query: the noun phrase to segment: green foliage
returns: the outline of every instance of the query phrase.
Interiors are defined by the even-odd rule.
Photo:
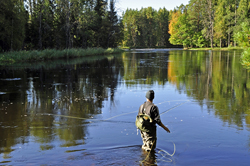
[[[250,5],[249,0],[190,0],[188,6],[181,5],[174,10],[170,11],[171,15],[169,28],[171,33],[170,42],[175,45],[180,43],[186,47],[206,47],[210,46],[212,47],[216,46],[225,47],[225,46],[229,47],[232,45],[237,46],[237,42],[233,38],[234,34],[240,31],[240,24],[249,20],[250,18]]]
[[[168,31],[169,11],[168,11],[164,8],[157,11],[152,8],[153,7],[150,7],[146,8],[142,8],[139,10],[127,9],[125,13],[124,12],[122,21],[124,29],[123,47],[169,47],[171,46],[168,40],[170,35],[169,35]]]
[[[25,35],[25,24],[27,21],[27,14],[25,10],[24,9],[24,5],[22,1],[17,0],[13,0],[3,1],[4,0],[0,1],[0,51],[18,50],[22,49],[24,39]]]
[[[29,50],[40,49],[38,50],[57,48],[55,49],[101,47],[105,48],[121,45],[124,47],[173,47],[173,45],[182,45],[185,47],[203,47],[220,45],[222,47],[239,44],[233,37],[241,28],[241,23],[249,21],[250,17],[250,5],[249,0],[190,0],[188,5],[181,5],[172,11],[169,11],[164,8],[156,10],[151,7],[133,10],[128,8],[123,14],[122,18],[118,18],[115,6],[115,0],[106,1],[102,0],[40,0],[35,1],[31,0],[22,1],[16,0],[0,1],[0,52],[15,50]]]
[[[19,49],[30,50],[39,49],[39,50],[55,48],[58,49],[73,48],[104,47],[102,48],[117,47],[121,41],[122,35],[121,22],[118,18],[115,8],[115,1],[113,0],[108,1],[100,0],[92,1],[94,0],[39,0],[35,1],[31,0],[22,1],[16,0],[0,1],[0,51],[21,50]],[[108,3],[110,6],[108,9]]]
[[[110,54],[122,52],[124,50],[117,48],[110,48],[106,49],[100,48],[95,48],[79,49],[74,48],[70,49],[61,50],[51,49],[47,49],[40,51],[35,50],[31,51],[14,51],[0,54],[0,63],[3,64],[9,64],[17,62],[37,61],[46,60],[58,59],[65,58],[71,58],[82,57],[92,55],[97,55]]]
[[[242,54],[241,61],[242,65],[247,69],[250,69],[250,48],[246,48]]]
[[[241,30],[235,34],[235,38],[239,44],[240,46],[245,47],[250,47],[250,32],[249,23],[245,22],[244,21],[241,25]]]
[[[244,52],[242,54],[241,61],[242,59],[242,64],[248,69],[250,69],[250,32],[249,23],[247,22],[243,22],[241,25],[241,29],[238,33],[234,34],[236,35],[234,36],[237,42],[240,46],[244,48]]]

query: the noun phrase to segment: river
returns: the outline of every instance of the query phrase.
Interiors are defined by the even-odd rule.
[[[141,49],[114,55],[89,57],[81,59],[73,59],[32,63],[23,63],[11,66],[0,66],[0,165],[130,165],[160,165],[193,166],[197,165],[208,166],[212,165],[229,166],[239,165],[244,166],[250,164],[250,90],[249,71],[243,68],[240,62],[241,51],[194,51],[170,49]],[[167,133],[163,128],[157,126],[157,143],[155,152],[149,155],[141,150],[142,140],[135,126],[135,119],[139,106],[146,100],[145,95],[147,91],[151,89],[155,91],[155,98],[153,102],[158,106],[162,122],[170,129],[171,133]]]

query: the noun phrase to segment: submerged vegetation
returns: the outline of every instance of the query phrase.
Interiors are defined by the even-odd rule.
[[[8,52],[0,54],[0,63],[5,64],[12,64],[16,62],[21,62],[26,61],[24,62],[30,61],[30,62],[34,61],[47,60],[57,59],[66,58],[72,58],[88,56],[92,55],[96,55],[109,54],[122,52],[124,50],[117,48],[107,48],[109,49],[98,48],[78,49],[73,48],[71,49],[59,50],[51,49],[47,49],[40,51],[35,51],[37,50],[31,51],[18,51]]]

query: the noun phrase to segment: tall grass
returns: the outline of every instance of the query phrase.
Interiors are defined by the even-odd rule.
[[[103,55],[116,53],[123,52],[123,50],[118,48],[110,48],[106,49],[100,48],[95,48],[79,49],[73,48],[71,49],[60,50],[52,49],[47,49],[39,51],[35,50],[31,51],[17,51],[1,53],[0,56],[0,63],[4,64],[7,63],[11,64],[17,62],[24,62],[41,61],[57,59],[74,58],[87,56],[96,55]]]

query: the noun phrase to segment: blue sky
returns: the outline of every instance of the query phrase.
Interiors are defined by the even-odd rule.
[[[141,7],[146,8],[150,6],[155,9],[157,10],[164,7],[168,10],[173,10],[176,6],[180,6],[182,4],[186,5],[187,3],[188,5],[189,0],[172,0],[174,1],[168,0],[116,0],[116,8],[118,12],[118,15],[121,15],[122,11],[124,11],[128,8],[136,9],[136,7],[139,11],[141,8]]]

